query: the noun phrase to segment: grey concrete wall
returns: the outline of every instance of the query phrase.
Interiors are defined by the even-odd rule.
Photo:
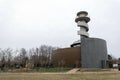
[[[107,50],[106,41],[102,39],[94,38],[82,38],[81,41],[81,58],[82,68],[104,68],[108,67],[106,66],[107,54]]]

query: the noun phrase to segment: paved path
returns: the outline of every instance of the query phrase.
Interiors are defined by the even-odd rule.
[[[75,73],[81,68],[74,68],[72,69],[65,73]]]

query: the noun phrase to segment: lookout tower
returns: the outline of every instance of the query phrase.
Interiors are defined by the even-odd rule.
[[[80,27],[80,30],[78,31],[78,35],[82,36],[81,37],[81,38],[84,37],[88,38],[89,36],[88,32],[89,30],[88,24],[87,24],[90,20],[89,16],[88,18],[88,13],[85,11],[81,11],[77,13],[77,18],[76,16],[75,22],[76,22],[78,27]]]
[[[76,41],[72,43],[70,48],[66,48],[60,49],[56,51],[56,54],[54,54],[54,58],[55,58],[57,59],[53,59],[57,62],[55,64],[57,65],[60,61],[64,61],[66,64],[66,66],[75,65],[79,65],[79,67],[86,68],[107,68],[107,58],[108,60],[107,52],[107,48],[106,41],[103,39],[97,38],[93,38],[89,37],[89,32],[88,34],[89,28],[88,23],[90,20],[89,16],[88,18],[88,13],[85,11],[81,11],[77,13],[77,17],[75,19],[76,24],[77,22],[77,26],[81,29],[78,31],[78,35],[80,35],[80,36],[79,40]],[[56,57],[56,56],[60,56],[57,58]]]
[[[88,14],[86,11],[81,11],[77,13],[77,17],[76,17],[75,21],[77,24],[77,25],[80,29],[81,30],[77,31],[77,34],[80,35],[80,40],[74,42],[71,46],[72,47],[80,46],[81,42],[81,38],[89,38],[89,32],[88,34],[89,28],[87,23],[90,21],[90,17],[89,19]]]

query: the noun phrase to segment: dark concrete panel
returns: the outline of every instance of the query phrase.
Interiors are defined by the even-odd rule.
[[[81,41],[81,58],[82,68],[106,68],[107,53],[107,50],[106,41],[102,39],[94,38],[82,38]]]

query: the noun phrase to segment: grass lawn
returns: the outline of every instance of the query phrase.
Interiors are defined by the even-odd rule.
[[[118,72],[110,73],[112,72],[108,73],[103,73],[105,72],[99,73],[100,72],[96,73],[86,73],[72,74],[64,74],[66,73],[60,74],[49,74],[35,73],[0,73],[0,80],[120,80],[120,72]]]
[[[33,69],[31,72],[65,72],[71,70],[73,68],[41,68],[37,69]]]
[[[4,71],[0,71],[1,73],[4,72],[9,72],[13,73],[14,71],[14,73],[23,72],[42,72],[40,73],[47,72],[65,72],[71,70],[73,68],[42,68],[28,69],[28,70],[25,68],[21,68],[19,69],[15,69],[11,70],[11,69]]]

